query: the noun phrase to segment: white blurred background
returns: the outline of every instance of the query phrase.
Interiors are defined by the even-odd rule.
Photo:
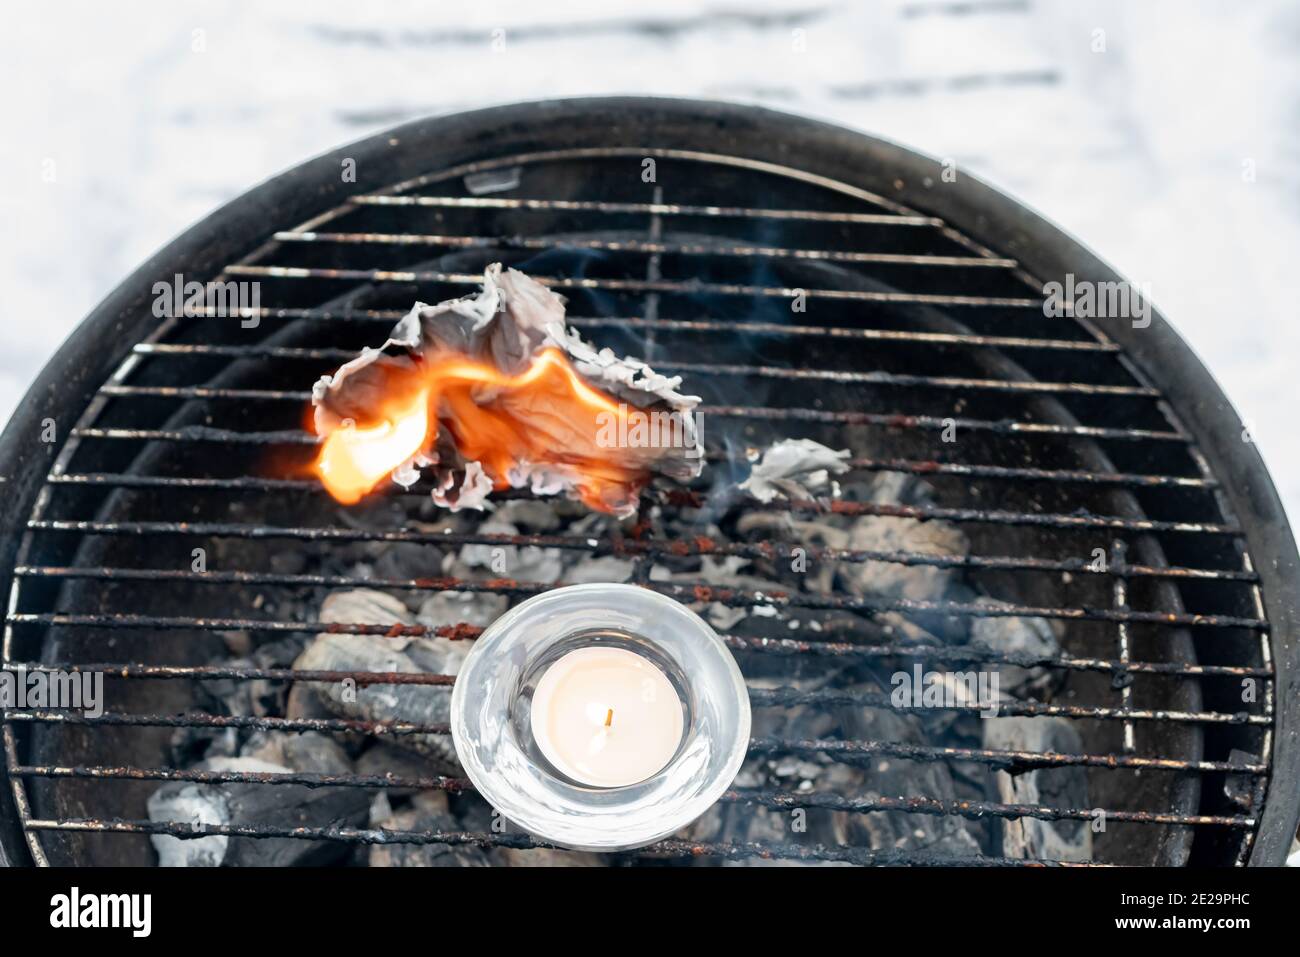
[[[1284,0],[1197,2],[1182,0],[893,0],[874,2],[656,0],[639,8],[591,0],[556,5],[520,2],[136,2],[128,4],[44,0],[6,9],[0,51],[0,421],[8,416],[45,360],[87,312],[150,252],[205,214],[261,180],[309,156],[419,115],[539,97],[637,92],[731,99],[802,113],[871,132],[959,164],[1057,221],[1137,283],[1150,283],[1154,300],[1202,356],[1253,429],[1292,514],[1300,515],[1300,437],[1292,427],[1300,337],[1291,283],[1300,246],[1300,5]],[[505,30],[505,50],[491,50],[495,30]],[[804,30],[806,51],[795,51],[794,30]]]

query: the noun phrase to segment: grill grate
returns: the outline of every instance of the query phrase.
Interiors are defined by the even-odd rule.
[[[396,831],[336,826],[207,825],[142,820],[143,798],[158,781],[473,792],[462,778],[183,770],[166,762],[166,729],[228,729],[382,736],[448,733],[445,725],[212,714],[165,690],[216,681],[450,685],[451,675],[299,671],[204,664],[205,638],[223,631],[272,636],[321,630],[288,597],[341,587],[497,593],[515,599],[553,587],[530,581],[362,576],[276,570],[271,549],[289,544],[311,556],[343,543],[530,546],[633,559],[638,583],[680,599],[814,616],[818,638],[729,633],[723,639],[748,663],[835,660],[1036,666],[1081,682],[1051,702],[1013,701],[1002,713],[1076,721],[1089,750],[1074,754],[857,738],[755,737],[750,756],[811,755],[852,766],[875,758],[1010,771],[1082,766],[1103,803],[1096,807],[736,787],[722,803],[849,814],[1092,821],[1100,808],[1111,825],[1092,864],[1185,858],[1189,833],[1206,861],[1245,862],[1268,778],[1274,715],[1273,670],[1258,575],[1213,474],[1160,393],[1100,327],[1080,319],[1043,320],[1039,280],[939,220],[852,186],[770,163],[682,150],[598,148],[515,155],[447,169],[362,195],[292,230],[281,230],[220,278],[260,280],[264,299],[255,330],[213,314],[162,321],[101,388],[55,461],[24,532],[6,618],[5,663],[106,671],[117,708],[96,717],[41,710],[4,713],[5,757],[32,855],[41,864],[95,851],[85,835],[113,835],[147,861],[146,834],[537,848],[530,837],[479,831]],[[509,257],[571,298],[572,324],[597,341],[640,355],[704,393],[703,419],[725,423],[698,487],[648,496],[654,509],[679,510],[729,503],[735,437],[813,436],[852,450],[852,470],[917,475],[934,484],[936,505],[835,502],[834,514],[954,523],[970,530],[971,554],[953,556],[765,541],[421,531],[400,520],[385,528],[341,521],[312,481],[280,476],[316,442],[299,424],[311,381],[374,340],[416,296],[432,302],[480,283],[474,264]],[[655,560],[704,556],[780,561],[798,547],[815,563],[876,563],[958,569],[1007,601],[920,600],[650,580]],[[1009,865],[1040,863],[991,853],[975,858],[792,843],[665,840],[626,858]],[[1064,655],[1035,655],[916,640],[900,633],[897,618],[1039,617],[1062,623]],[[889,709],[888,694],[752,686],[755,708]],[[474,638],[480,629],[464,622],[438,626],[329,625],[337,633]],[[522,196],[470,196],[466,176],[515,169]],[[195,543],[214,544],[235,566],[192,571],[184,560]],[[684,362],[743,342],[762,361]],[[1263,685],[1257,703],[1227,708],[1243,678]],[[795,501],[752,508],[815,517],[823,506]],[[413,510],[427,488],[388,493],[388,501]],[[640,162],[657,159],[661,187],[640,182]],[[811,302],[788,323],[773,320],[796,296]],[[1220,792],[1245,777],[1250,799],[1235,804]],[[777,197],[779,209],[742,204],[751,196]],[[972,437],[948,446],[935,436],[950,429]]]

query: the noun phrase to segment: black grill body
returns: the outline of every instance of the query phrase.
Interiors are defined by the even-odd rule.
[[[142,803],[165,773],[173,720],[196,725],[196,674],[164,675],[211,660],[217,630],[258,629],[259,594],[280,602],[329,581],[294,580],[268,565],[268,541],[290,528],[309,554],[330,548],[338,511],[303,483],[277,484],[311,449],[302,428],[305,388],[364,344],[376,344],[414,298],[431,302],[466,292],[484,264],[499,258],[555,282],[584,336],[683,374],[730,439],[755,445],[793,434],[852,449],[859,469],[923,475],[936,491],[935,504],[897,516],[960,522],[975,560],[962,570],[987,593],[1063,622],[1069,686],[1059,701],[1084,738],[1092,804],[1117,812],[1095,858],[1118,863],[1277,864],[1285,857],[1299,813],[1295,542],[1261,459],[1214,380],[1158,313],[1148,326],[1042,316],[1042,284],[1066,276],[1100,284],[1121,277],[1053,226],[963,172],[947,183],[937,162],[885,142],[803,119],[739,106],[658,99],[601,99],[533,103],[415,122],[302,164],[217,211],[144,264],[91,315],[45,369],[3,435],[5,532],[0,571],[13,586],[4,643],[5,662],[115,663],[127,672],[110,683],[109,710],[148,718],[93,724],[11,714],[3,729],[9,785],[0,795],[4,855],[12,863],[149,863]],[[227,319],[156,319],[154,284],[179,274],[196,279],[258,279],[267,314],[252,332]],[[813,613],[901,611],[937,628],[969,607],[870,608],[836,596]],[[776,856],[890,863],[861,849],[789,847]],[[187,572],[190,548],[212,546],[205,580]],[[709,859],[745,858],[765,849],[718,845],[702,849]],[[732,479],[726,455],[705,483],[705,499]],[[1109,562],[1101,575],[1082,568],[1100,546]],[[669,844],[654,853],[675,860],[702,850]],[[951,449],[940,438],[950,420],[965,437]],[[883,813],[844,794],[846,813]],[[1017,811],[993,801],[984,812],[1011,820]],[[806,314],[788,310],[800,290],[810,297]],[[39,441],[46,420],[56,423],[57,442]],[[1242,681],[1261,689],[1243,704]],[[935,805],[913,813],[960,813]]]

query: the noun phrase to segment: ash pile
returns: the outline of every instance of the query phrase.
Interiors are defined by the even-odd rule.
[[[337,520],[370,530],[414,529],[434,537],[492,536],[494,544],[335,542],[327,548],[288,546],[275,559],[282,570],[352,578],[374,586],[267,593],[261,608],[281,621],[320,622],[319,634],[226,634],[227,656],[210,664],[233,668],[455,675],[470,648],[470,636],[532,593],[517,586],[627,581],[665,590],[686,602],[730,642],[754,697],[754,746],[729,796],[677,836],[691,842],[854,847],[913,854],[1091,860],[1089,822],[966,816],[941,810],[963,802],[1088,808],[1088,786],[1083,768],[1063,767],[1011,774],[992,765],[943,758],[938,748],[1082,752],[1072,724],[1054,717],[988,716],[989,705],[1053,699],[1055,674],[1027,662],[1060,655],[1059,633],[1048,620],[1011,617],[962,617],[845,609],[837,597],[997,603],[970,586],[959,569],[940,565],[825,558],[850,551],[962,557],[969,546],[959,527],[934,520],[835,512],[831,502],[926,505],[932,494],[925,482],[901,473],[850,471],[845,452],[797,439],[749,452],[745,480],[686,495],[663,482],[644,491],[637,516],[620,519],[566,499],[509,494],[485,511],[448,511],[415,489],[336,510]],[[168,782],[147,803],[153,820],[284,827],[339,827],[367,831],[371,843],[247,837],[152,838],[162,864],[189,866],[344,863],[375,866],[622,865],[658,860],[654,847],[634,855],[598,855],[507,846],[519,831],[461,785],[463,775],[447,733],[373,733],[371,722],[447,723],[451,690],[446,684],[359,684],[342,681],[199,681],[207,712],[251,717],[358,722],[356,733],[288,733],[254,727],[178,729],[171,747],[174,765],[197,770],[343,775],[371,786]],[[901,707],[891,700],[898,676],[920,665],[939,674],[980,668],[996,700],[970,701],[962,687],[948,688],[950,707]],[[946,664],[925,655],[934,647],[1011,657],[1027,664]],[[856,644],[919,649],[887,657],[842,652]],[[408,843],[389,837],[402,831],[447,836],[449,841]],[[580,547],[538,547],[531,536],[562,537]],[[369,635],[330,630],[334,625],[377,625]],[[673,544],[661,550],[638,547],[650,541]],[[820,501],[821,510],[785,506]],[[713,468],[694,488],[707,489]]]

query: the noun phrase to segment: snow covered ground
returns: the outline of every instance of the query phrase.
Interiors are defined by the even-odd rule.
[[[1300,5],[1280,0],[1243,3],[1176,0],[889,0],[875,3],[759,0],[738,3],[662,0],[634,9],[605,2],[352,3],[142,2],[122,4],[44,0],[7,11],[0,46],[0,420],[9,414],[44,361],[85,313],[145,256],[196,219],[269,175],[330,147],[419,115],[544,96],[637,92],[735,99],[815,116],[875,133],[958,163],[1050,216],[1138,283],[1150,283],[1155,300],[1209,365],[1255,431],[1292,514],[1300,514],[1300,437],[1291,426],[1300,330],[1287,279],[1300,246],[1300,55]]]

